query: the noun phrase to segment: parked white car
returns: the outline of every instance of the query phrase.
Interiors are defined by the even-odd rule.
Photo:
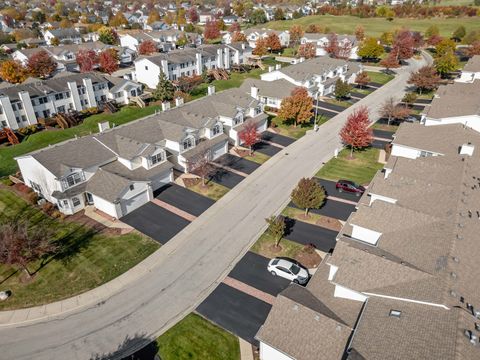
[[[268,263],[267,270],[274,276],[279,276],[298,284],[305,284],[308,282],[309,276],[308,270],[303,267],[297,263],[286,259],[280,258],[274,258]]]

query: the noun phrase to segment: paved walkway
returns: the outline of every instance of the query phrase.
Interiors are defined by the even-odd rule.
[[[0,345],[2,358],[20,360],[33,358],[37,360],[76,359],[88,359],[105,356],[115,350],[116,358],[127,356],[144,346],[146,341],[163,333],[198,306],[220,283],[266,228],[264,218],[277,213],[288,203],[291,190],[302,177],[314,175],[334,154],[334,150],[342,147],[338,134],[349,114],[360,106],[368,106],[372,120],[378,118],[380,105],[389,97],[402,98],[411,71],[423,66],[424,62],[413,61],[408,68],[399,69],[397,77],[376,91],[322,125],[317,132],[311,132],[278,153],[224,196],[156,252],[136,266],[110,282],[76,297],[41,307],[0,313]]]
[[[266,140],[262,140],[261,142],[271,145],[278,148],[283,149],[286,147],[284,146],[279,144],[271,141]]]
[[[152,202],[161,207],[183,218],[188,221],[192,221],[196,219],[196,216],[190,214],[174,206],[156,198],[152,200]]]
[[[211,164],[217,167],[231,172],[241,176],[243,177],[247,177],[248,175],[247,173],[237,170],[229,166],[214,162],[211,163]],[[235,156],[237,156],[236,154]]]
[[[272,305],[275,299],[275,297],[256,288],[228,276],[223,280],[223,283],[228,285],[244,293],[254,297],[267,303]]]

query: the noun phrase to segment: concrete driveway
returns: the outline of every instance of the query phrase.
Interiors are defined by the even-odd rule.
[[[274,133],[270,131],[265,131],[262,135],[262,139],[263,139],[267,141],[275,143],[285,147],[290,145],[295,142],[295,139],[289,137]]]
[[[215,201],[183,187],[173,183],[161,188],[155,192],[155,197],[160,200],[165,202],[190,214],[196,216],[200,215],[212,205],[213,205]]]
[[[327,229],[319,226],[288,218],[286,219],[287,229],[285,237],[287,239],[299,243],[303,245],[314,244],[316,248],[322,251],[327,252],[334,248],[336,244],[335,238],[338,232]]]
[[[197,312],[206,318],[232,333],[253,344],[258,345],[258,343],[254,338],[256,334],[265,321],[271,308],[271,305],[225,284],[221,283],[196,309]]]
[[[215,160],[215,162],[229,167],[235,170],[248,174],[250,174],[258,168],[260,164],[254,162],[228,153]]]
[[[166,243],[185,227],[190,223],[188,221],[153,203],[149,202],[123,217],[121,220],[141,232],[162,244]]]
[[[225,169],[219,168],[214,175],[210,176],[210,180],[222,185],[230,189],[231,189],[240,183],[244,178],[244,177],[234,173]]]

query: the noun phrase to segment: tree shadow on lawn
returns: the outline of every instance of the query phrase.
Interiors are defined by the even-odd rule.
[[[151,340],[144,334],[137,334],[132,337],[127,336],[123,342],[118,345],[117,349],[109,353],[99,354],[92,354],[91,360],[140,360],[149,360],[160,359],[157,355],[159,348],[156,342]]]

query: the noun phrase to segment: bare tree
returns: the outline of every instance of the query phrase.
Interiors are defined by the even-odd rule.
[[[201,177],[202,181],[202,186],[206,186],[206,178],[216,173],[216,167],[210,163],[211,155],[210,150],[205,150],[188,161],[188,171],[192,173]]]
[[[403,106],[397,103],[393,97],[389,97],[382,105],[380,111],[382,116],[386,117],[388,120],[388,125],[390,125],[391,121],[395,119],[404,119],[410,115],[410,110],[407,106]]]

